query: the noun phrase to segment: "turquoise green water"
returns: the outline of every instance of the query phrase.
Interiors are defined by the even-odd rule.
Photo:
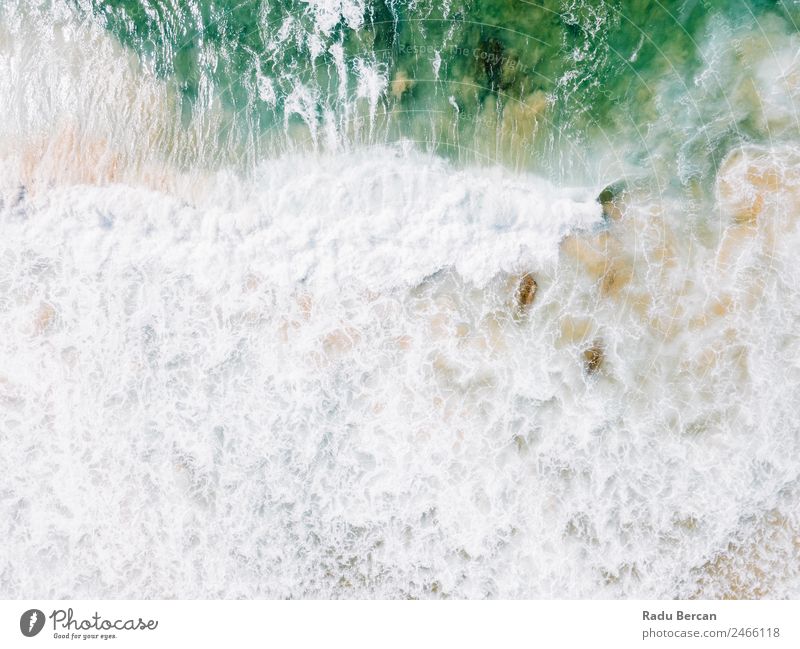
[[[758,30],[765,19],[770,29],[795,32],[800,8],[787,2],[706,0],[605,2],[573,0],[536,2],[497,0],[339,3],[245,0],[92,0],[90,10],[119,40],[138,54],[147,68],[174,82],[182,97],[184,118],[202,110],[212,96],[220,99],[233,116],[226,127],[243,143],[273,139],[287,125],[300,125],[293,139],[323,140],[315,128],[303,129],[310,121],[322,122],[325,116],[337,125],[338,141],[349,142],[409,139],[445,155],[466,160],[495,160],[556,175],[575,166],[573,158],[588,145],[616,149],[630,161],[652,159],[652,142],[647,142],[647,132],[667,126],[660,145],[702,134],[702,145],[689,153],[697,169],[684,173],[684,180],[702,176],[737,137],[755,140],[765,137],[746,110],[719,121],[720,103],[706,100],[700,105],[691,98],[695,77],[708,63],[709,50],[703,49],[714,29],[731,33]],[[378,97],[359,99],[359,69],[373,69],[384,88]],[[305,90],[302,111],[287,105],[299,86]],[[716,80],[717,92],[725,94],[727,79]]]

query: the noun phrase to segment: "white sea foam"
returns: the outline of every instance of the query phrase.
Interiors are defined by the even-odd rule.
[[[219,174],[193,202],[135,186],[60,186],[30,196],[17,190],[3,194],[0,325],[8,333],[0,343],[4,544],[3,591],[7,596],[669,596],[716,588],[702,570],[739,535],[755,534],[764,512],[779,511],[791,534],[798,521],[780,493],[797,481],[796,340],[790,334],[799,314],[789,269],[765,271],[766,294],[751,314],[728,322],[738,328],[706,367],[694,358],[719,340],[717,333],[668,336],[653,332],[624,304],[602,301],[569,262],[557,262],[555,242],[570,222],[590,222],[596,211],[530,179],[454,170],[430,157],[380,150],[369,153],[272,161],[252,184]],[[581,343],[559,342],[565,316],[587,316],[606,347],[606,368],[590,379],[581,370]],[[541,288],[533,312],[521,319],[513,318],[513,288],[505,272],[535,271]],[[751,560],[763,569],[794,555],[786,543]]]

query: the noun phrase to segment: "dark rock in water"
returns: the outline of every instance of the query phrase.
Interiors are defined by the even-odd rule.
[[[611,187],[605,187],[600,193],[597,200],[601,205],[612,202],[614,198],[615,194]]]
[[[609,203],[611,203],[620,198],[626,189],[626,185],[625,181],[617,181],[610,184],[603,189],[597,197],[597,201],[602,205]]]
[[[594,341],[592,345],[583,352],[583,363],[585,371],[590,375],[596,373],[601,367],[604,361],[605,357],[602,341]]]
[[[517,304],[518,308],[521,313],[526,311],[534,301],[538,286],[532,274],[526,273],[521,277],[517,291]]]
[[[601,191],[596,200],[602,206],[604,216],[615,218],[619,217],[619,207],[618,202],[622,195],[625,191],[626,187],[624,181],[620,181],[607,186]]]

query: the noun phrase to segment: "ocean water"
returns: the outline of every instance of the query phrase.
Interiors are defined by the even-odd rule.
[[[800,10],[795,2],[402,0],[6,0],[0,6],[0,543],[0,596],[13,598],[800,598],[800,270],[795,258],[800,242]]]

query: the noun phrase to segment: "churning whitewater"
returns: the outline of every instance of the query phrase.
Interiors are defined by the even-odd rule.
[[[710,2],[697,9],[661,10],[691,38],[690,60],[641,30],[651,10],[591,2],[491,3],[278,2],[8,1],[0,7],[0,398],[0,596],[8,598],[800,598],[800,264],[800,140],[795,102],[800,89],[795,14]]]

